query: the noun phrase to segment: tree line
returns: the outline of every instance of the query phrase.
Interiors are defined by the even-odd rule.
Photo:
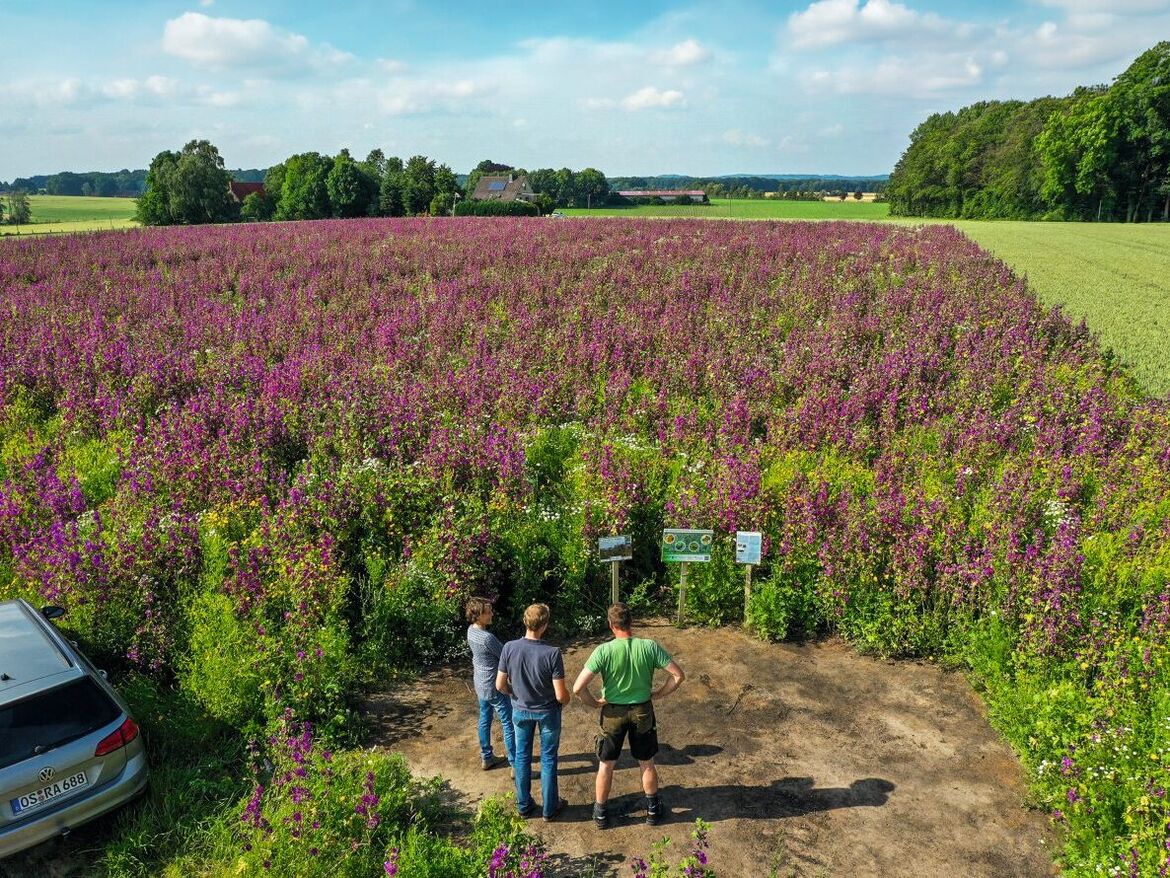
[[[346,148],[333,157],[314,152],[295,154],[265,171],[262,190],[250,193],[239,204],[229,191],[234,176],[226,169],[217,148],[207,140],[192,140],[179,151],[163,151],[154,158],[145,176],[145,191],[138,199],[136,217],[144,225],[198,224],[219,222],[428,215],[481,212],[467,204],[483,174],[525,174],[536,196],[535,204],[510,207],[505,213],[546,213],[559,206],[595,206],[607,203],[611,196],[605,174],[595,169],[540,169],[529,171],[484,159],[461,181],[450,167],[420,154],[404,160],[375,148],[362,160],[355,159]]]
[[[1141,222],[1170,220],[1170,42],[1161,42],[1135,60],[1111,85],[1082,87],[1065,97],[1045,97],[1030,101],[984,101],[951,112],[932,115],[916,128],[890,179],[887,194],[893,215],[957,218],[995,218]]]
[[[887,176],[785,175],[727,175],[715,177],[699,177],[675,175],[657,175],[653,176],[626,176],[610,178],[609,182],[615,190],[660,189],[703,189],[709,197],[754,198],[785,196],[820,199],[823,195],[857,191],[882,192],[887,182]]]

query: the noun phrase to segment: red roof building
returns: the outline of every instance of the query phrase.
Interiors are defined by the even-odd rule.
[[[229,184],[229,192],[233,200],[238,203],[242,203],[245,198],[250,194],[257,193],[264,194],[264,183],[243,182],[232,180]]]

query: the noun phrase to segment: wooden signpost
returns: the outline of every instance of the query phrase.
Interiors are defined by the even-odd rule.
[[[598,542],[599,555],[602,562],[607,562],[611,564],[611,605],[619,602],[619,565],[622,560],[632,560],[632,538],[628,534],[609,537],[599,537]]]
[[[762,534],[758,532],[750,532],[736,531],[736,563],[745,564],[744,617],[746,623],[751,596],[753,566],[760,563],[762,552]]]
[[[684,617],[686,582],[689,562],[709,562],[711,558],[711,550],[714,539],[714,531],[707,529],[700,530],[692,529],[664,529],[662,541],[661,558],[664,563],[681,563],[677,624],[681,625]]]

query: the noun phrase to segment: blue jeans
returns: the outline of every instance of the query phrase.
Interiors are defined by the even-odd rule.
[[[544,711],[529,711],[516,707],[513,712],[513,722],[515,729],[516,758],[514,765],[517,807],[519,812],[525,815],[532,810],[534,804],[531,797],[531,757],[536,725],[540,726],[541,781],[544,816],[549,817],[556,812],[559,795],[557,774],[558,754],[562,725],[562,712],[559,705],[555,709]]]
[[[515,764],[515,747],[511,700],[498,691],[494,691],[490,699],[479,699],[479,711],[478,734],[482,760],[488,760],[494,756],[491,742],[491,728],[493,712],[498,717],[501,726],[507,759],[510,764]]]

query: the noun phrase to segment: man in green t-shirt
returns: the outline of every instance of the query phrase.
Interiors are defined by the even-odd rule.
[[[653,826],[661,821],[664,811],[658,792],[658,778],[654,758],[658,751],[657,729],[652,700],[673,692],[686,678],[683,671],[657,641],[633,637],[631,613],[626,605],[618,603],[608,609],[608,621],[614,638],[595,649],[575,682],[573,690],[587,705],[600,708],[600,732],[597,738],[599,768],[595,786],[594,821],[600,830],[609,826],[606,805],[612,784],[613,773],[627,734],[630,742],[630,752],[640,763],[642,784],[647,800],[646,822]],[[652,690],[654,671],[664,667],[671,676],[658,690]],[[595,675],[601,675],[603,684],[601,699],[595,699],[588,687]]]

